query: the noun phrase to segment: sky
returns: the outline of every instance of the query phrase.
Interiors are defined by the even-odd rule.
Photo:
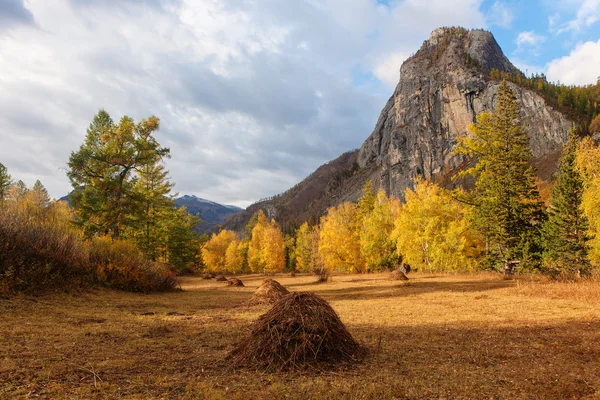
[[[15,180],[22,179],[29,187],[39,178],[53,197],[61,197],[71,191],[66,172],[69,155],[81,146],[92,117],[103,108],[117,121],[125,114],[138,121],[156,114],[162,121],[155,138],[172,152],[166,163],[177,192],[244,207],[258,200],[287,190],[325,162],[360,146],[372,131],[379,114],[398,81],[400,66],[438,26],[459,26],[490,30],[510,60],[525,73],[545,73],[551,81],[579,85],[595,83],[600,75],[600,0],[112,0],[0,0],[0,160]]]

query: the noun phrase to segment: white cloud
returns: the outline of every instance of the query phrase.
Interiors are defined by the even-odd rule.
[[[487,18],[491,25],[499,26],[504,28],[508,28],[511,26],[514,16],[512,10],[505,4],[497,0],[490,8]]]
[[[557,33],[561,33],[570,31],[579,32],[585,28],[589,27],[595,23],[600,19],[600,0],[582,0],[576,14],[575,18],[562,25],[557,29]]]
[[[399,72],[402,62],[408,58],[409,54],[401,52],[397,52],[381,57],[375,62],[373,71],[374,75],[388,86],[392,88],[396,86],[399,80]]]
[[[567,56],[553,60],[549,64],[547,70],[547,76],[552,81],[559,81],[564,84],[582,85],[595,83],[600,75],[600,39],[596,42],[590,41],[579,45]]]
[[[39,177],[56,198],[70,191],[64,171],[70,152],[77,149],[94,114],[103,106],[115,119],[127,114],[138,120],[153,114],[161,117],[161,129],[156,139],[172,149],[168,167],[180,193],[193,194],[228,204],[243,205],[289,188],[325,161],[360,145],[372,130],[378,114],[397,81],[401,61],[420,46],[432,30],[440,26],[485,27],[486,17],[480,12],[481,0],[406,0],[384,7],[371,0],[341,0],[305,1],[269,0],[241,2],[236,0],[123,0],[109,3],[99,0],[28,0],[26,10],[18,0],[10,0],[18,6],[5,13],[23,21],[12,26],[9,35],[0,30],[0,158],[13,176],[31,185]],[[352,72],[357,69],[370,72],[388,87],[385,96],[373,94],[367,85],[355,84]]]
[[[515,42],[517,45],[517,51],[521,51],[526,47],[531,47],[536,48],[547,39],[545,36],[537,34],[532,31],[525,31],[519,33]]]

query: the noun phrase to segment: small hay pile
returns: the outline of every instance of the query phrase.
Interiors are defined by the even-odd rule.
[[[289,294],[289,291],[277,281],[270,279],[266,279],[259,287],[248,302],[249,305],[253,305],[272,304]]]
[[[210,279],[214,279],[215,277],[215,275],[213,274],[205,274],[202,279],[208,280]]]
[[[245,286],[241,280],[237,278],[233,277],[235,278],[229,278],[231,279],[227,280],[227,286],[236,287],[243,287]]]
[[[306,369],[321,370],[334,367],[338,364],[360,360],[365,354],[365,350],[354,340],[341,321],[336,313],[326,301],[312,293],[292,293],[278,301],[268,312],[264,314],[253,324],[251,334],[235,347],[226,358],[234,365],[274,371],[284,371],[298,369]]]
[[[398,269],[396,269],[390,274],[389,279],[392,280],[407,280],[409,279],[402,270]]]
[[[216,281],[227,281],[227,278],[223,275],[220,275],[216,276]]]
[[[289,277],[296,277],[296,276],[295,272],[291,272],[290,274],[289,272]]]

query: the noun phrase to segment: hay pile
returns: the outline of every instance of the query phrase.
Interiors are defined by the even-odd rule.
[[[227,278],[223,275],[220,275],[216,276],[216,281],[227,281]]]
[[[279,300],[268,312],[264,314],[253,324],[251,334],[235,347],[226,358],[235,366],[244,366],[252,368],[279,371],[298,369],[312,369],[321,370],[344,362],[359,361],[366,352],[352,337],[343,324],[336,313],[326,301],[312,293],[292,293]]]
[[[235,278],[229,278],[231,279],[227,280],[227,286],[239,287],[243,287],[245,286],[241,280],[237,278],[233,277]]]
[[[208,280],[210,279],[214,279],[215,277],[215,275],[213,274],[205,274],[203,277],[203,279]]]
[[[289,294],[289,291],[277,281],[270,279],[265,279],[256,291],[251,298],[248,303],[250,305],[272,304]]]
[[[390,274],[389,279],[392,280],[407,280],[409,279],[401,269],[396,269]]]

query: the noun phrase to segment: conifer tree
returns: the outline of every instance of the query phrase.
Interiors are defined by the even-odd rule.
[[[117,125],[105,111],[101,110],[94,118],[87,131],[86,139],[77,152],[70,155],[68,176],[74,188],[70,199],[76,214],[88,235],[99,233],[109,234],[118,239],[131,221],[131,217],[137,206],[136,202],[139,198],[134,191],[136,173],[145,166],[154,164],[169,154],[169,149],[160,146],[152,134],[159,128],[159,119],[153,116],[136,124],[131,118],[124,116]]]
[[[12,183],[11,176],[9,175],[7,170],[5,166],[1,163],[0,164],[0,202],[1,202],[8,196],[8,192]]]
[[[556,277],[560,276],[569,278],[578,277],[583,274],[589,274],[590,264],[588,257],[589,238],[588,233],[589,226],[588,221],[582,210],[583,180],[575,165],[577,147],[579,140],[575,133],[571,133],[568,142],[565,146],[559,166],[559,172],[550,197],[549,218],[545,223],[543,231],[544,243],[544,266],[547,272]]]
[[[470,136],[459,138],[458,153],[477,158],[477,164],[464,172],[472,175],[477,179],[469,200],[475,207],[473,213],[473,226],[486,238],[488,255],[493,265],[502,264],[506,277],[512,276],[515,266],[520,264],[524,268],[537,264],[539,257],[540,227],[544,217],[541,203],[535,181],[535,170],[530,163],[531,153],[523,126],[519,122],[519,104],[507,83],[503,81],[499,87],[497,97],[497,103],[494,113],[483,113],[477,116],[477,122],[469,126]]]

